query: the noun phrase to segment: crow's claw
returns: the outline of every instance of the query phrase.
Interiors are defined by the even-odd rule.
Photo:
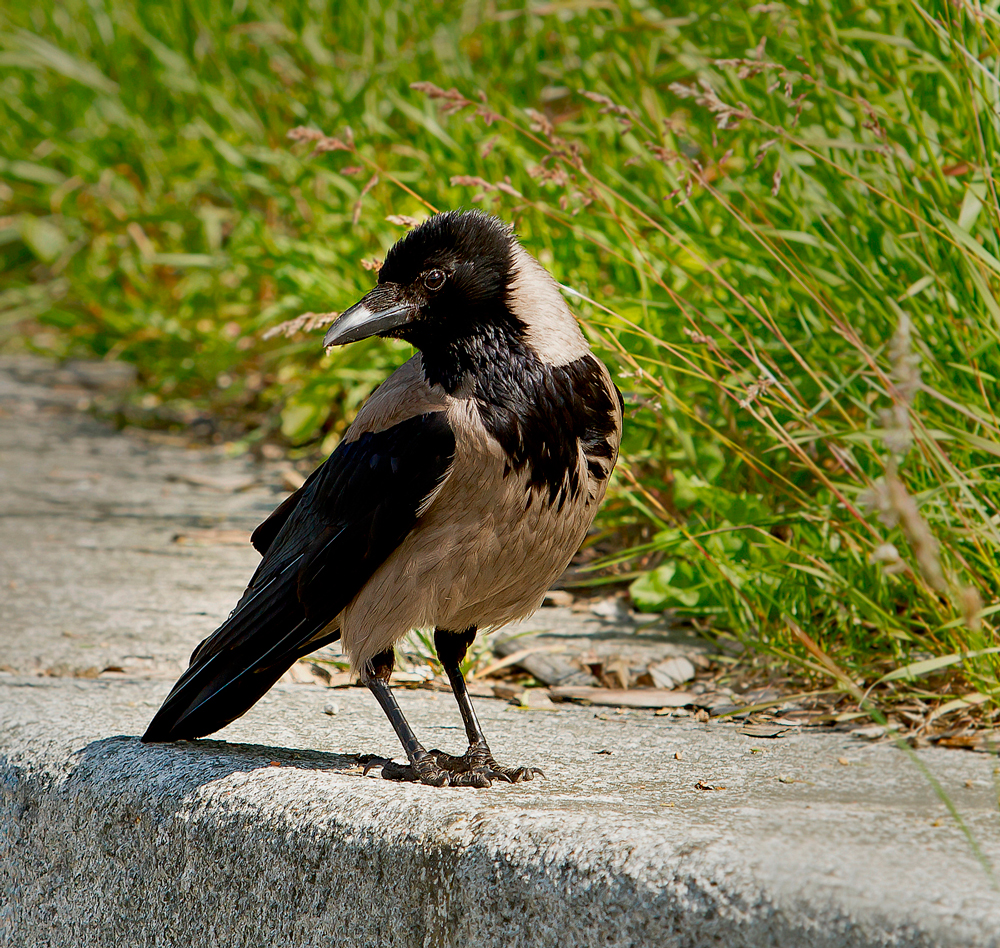
[[[387,758],[372,754],[366,754],[357,756],[357,763],[363,767],[363,776],[367,776],[371,770],[382,767],[383,771],[386,766],[395,763]]]

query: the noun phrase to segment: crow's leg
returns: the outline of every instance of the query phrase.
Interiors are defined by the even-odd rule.
[[[452,782],[449,773],[438,764],[435,756],[425,749],[406,720],[388,685],[395,659],[394,650],[390,649],[377,655],[367,663],[362,673],[362,681],[372,692],[382,708],[400,740],[409,760],[409,766],[402,766],[392,761],[384,761],[380,758],[371,758],[366,761],[365,772],[372,767],[383,763],[382,776],[387,779],[417,781],[434,786],[445,786]]]
[[[448,676],[464,722],[470,746],[463,757],[453,757],[436,750],[430,752],[436,759],[439,765],[450,773],[452,785],[490,786],[493,779],[501,779],[512,783],[531,780],[535,774],[543,775],[540,769],[533,767],[506,768],[498,764],[493,757],[479,722],[459,665],[476,636],[476,627],[457,633],[441,629],[435,629],[435,648]]]

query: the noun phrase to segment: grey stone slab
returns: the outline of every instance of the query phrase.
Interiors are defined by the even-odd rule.
[[[279,685],[246,716],[209,741],[145,747],[135,739],[165,693],[166,683],[0,677],[0,893],[0,941],[19,946],[285,945],[668,946],[985,946],[999,943],[1000,898],[924,776],[899,750],[838,735],[797,735],[765,742],[739,734],[735,726],[631,713],[600,721],[587,709],[519,710],[496,701],[480,701],[481,717],[500,759],[541,765],[547,779],[484,791],[399,785],[361,774],[352,754],[399,755],[394,736],[371,697],[360,689],[337,692],[338,714],[322,713],[330,691],[311,686]],[[920,754],[991,859],[1000,857],[991,757],[927,749]],[[448,695],[403,691],[402,708],[427,742],[458,752],[464,741],[457,711]]]

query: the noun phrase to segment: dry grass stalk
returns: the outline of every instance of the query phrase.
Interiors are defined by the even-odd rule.
[[[925,580],[938,592],[946,592],[948,588],[940,563],[938,542],[932,533],[926,521],[921,517],[915,500],[906,490],[905,486],[895,472],[891,470],[886,474],[886,483],[889,508],[899,523],[910,544]]]
[[[579,94],[596,103],[602,105],[599,114],[610,114],[617,117],[622,126],[622,131],[627,131],[631,129],[635,119],[635,112],[627,107],[616,103],[609,97],[600,93],[579,89]]]
[[[698,83],[701,89],[678,82],[670,84],[669,89],[682,99],[693,98],[696,104],[705,108],[716,116],[716,124],[719,129],[737,128],[741,121],[749,119],[753,117],[749,107],[742,103],[734,107],[722,101],[707,80],[699,78]]]
[[[345,129],[344,139],[328,136],[320,130],[301,126],[289,130],[287,134],[288,138],[294,141],[301,142],[311,141],[315,143],[314,150],[310,153],[310,157],[327,152],[343,150],[344,151],[354,151],[353,134],[349,128]]]
[[[473,196],[472,201],[476,202],[486,197],[484,192],[500,191],[514,197],[520,198],[524,196],[511,185],[509,176],[502,182],[491,183],[478,176],[459,175],[450,177],[450,183],[454,186],[467,186],[479,188],[482,190]]]
[[[416,82],[409,85],[415,91],[425,93],[429,98],[441,101],[440,108],[446,114],[460,110],[465,107],[475,105],[473,101],[465,97],[454,87],[448,90],[443,89],[430,82]]]
[[[357,225],[360,219],[362,211],[363,199],[379,182],[379,177],[378,173],[374,173],[370,178],[363,188],[353,208],[352,217],[352,225]]]
[[[983,601],[978,590],[972,586],[965,586],[960,590],[959,597],[960,606],[966,627],[973,632],[980,632],[982,628],[982,621],[981,612],[983,608]]]
[[[308,312],[270,328],[261,333],[261,339],[267,340],[280,335],[289,338],[301,332],[310,332],[330,324],[341,314],[337,312],[321,313]]]

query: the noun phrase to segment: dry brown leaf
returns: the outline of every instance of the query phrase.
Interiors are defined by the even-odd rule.
[[[750,724],[742,726],[739,730],[739,733],[757,738],[779,738],[792,729],[787,726],[778,725],[763,723],[765,724]]]

